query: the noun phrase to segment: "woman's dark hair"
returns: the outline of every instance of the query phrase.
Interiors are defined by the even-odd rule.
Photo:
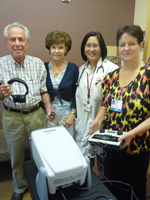
[[[48,34],[45,40],[45,47],[49,50],[50,50],[50,46],[55,43],[56,44],[64,43],[67,48],[68,46],[67,53],[68,53],[71,48],[72,42],[71,37],[65,32],[60,31],[56,30]]]
[[[85,46],[87,41],[89,37],[94,36],[96,36],[98,39],[99,45],[101,49],[101,56],[103,61],[107,56],[107,50],[104,39],[103,38],[102,34],[98,31],[97,32],[93,31],[91,32],[88,33],[88,35],[87,33],[83,39],[81,46],[81,54],[84,61],[87,61],[88,60],[84,52]]]
[[[141,26],[135,25],[125,25],[123,26],[122,26],[118,29],[116,38],[117,48],[119,45],[119,41],[122,35],[125,33],[132,35],[132,36],[137,38],[137,39],[139,46],[142,41],[143,43],[143,32],[141,28],[139,27]]]

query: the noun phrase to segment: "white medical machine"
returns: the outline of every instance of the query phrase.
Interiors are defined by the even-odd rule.
[[[36,184],[37,192],[39,196],[40,200],[48,200],[48,192],[51,194],[55,194],[57,189],[72,186],[70,185],[76,184],[83,185],[85,182],[87,187],[91,187],[92,185],[90,165],[89,157],[83,156],[79,148],[74,140],[67,130],[63,127],[52,127],[54,128],[49,128],[36,130],[31,132],[31,137],[30,139],[32,155],[36,165],[38,169],[38,172],[36,178]]]

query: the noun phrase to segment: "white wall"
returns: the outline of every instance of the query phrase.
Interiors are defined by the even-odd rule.
[[[139,25],[142,29],[144,31],[146,30],[146,26],[147,12],[148,0],[135,0],[135,6],[134,19],[134,23],[135,25]],[[143,60],[143,50],[140,54],[140,59]]]
[[[135,0],[135,5],[134,20],[134,24],[136,25],[138,25],[142,28],[143,32],[146,28],[147,11],[148,0]]]

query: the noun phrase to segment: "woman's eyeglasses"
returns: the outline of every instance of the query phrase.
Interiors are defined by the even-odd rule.
[[[89,43],[85,45],[85,48],[90,49],[91,48],[95,49],[99,48],[99,44],[93,43],[95,44],[91,44]]]

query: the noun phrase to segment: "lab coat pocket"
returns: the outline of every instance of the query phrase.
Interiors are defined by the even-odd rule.
[[[102,89],[101,84],[98,88],[97,84],[94,89],[94,94],[92,98],[94,99],[92,100],[96,100],[97,102],[97,100],[101,101],[103,96],[102,93]]]

